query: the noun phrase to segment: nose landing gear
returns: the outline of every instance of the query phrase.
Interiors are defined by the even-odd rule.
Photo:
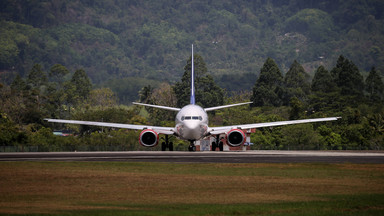
[[[191,152],[195,152],[196,151],[196,147],[194,143],[196,141],[190,141],[190,146],[189,144],[188,150]]]

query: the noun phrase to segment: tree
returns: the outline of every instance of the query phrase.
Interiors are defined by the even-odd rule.
[[[337,85],[341,90],[341,95],[356,96],[361,97],[363,94],[364,86],[363,77],[360,73],[359,70],[355,64],[349,60],[340,55],[337,61],[336,67],[332,69],[331,74]]]
[[[150,99],[154,89],[151,85],[146,85],[148,86],[144,86],[139,92],[139,100],[141,103],[145,103],[149,104],[151,103]]]
[[[40,87],[47,84],[47,78],[46,73],[42,70],[42,66],[39,64],[34,64],[31,70],[28,75],[27,80],[27,84],[29,88],[34,89],[40,89]]]
[[[178,106],[177,105],[177,101],[175,93],[172,87],[167,83],[162,83],[159,87],[153,90],[153,92],[150,96],[149,101],[154,104],[159,105],[174,107]],[[165,110],[147,107],[146,108],[151,115],[151,122],[154,124],[159,125],[164,121],[168,121],[173,120],[175,116],[175,112]]]
[[[368,97],[374,102],[378,102],[382,100],[383,99],[384,85],[382,80],[379,74],[376,72],[375,67],[372,67],[372,68],[365,82],[366,84],[366,90],[368,93]]]
[[[306,101],[308,98],[309,93],[310,95],[310,86],[309,82],[310,78],[309,74],[307,74],[302,66],[295,60],[294,61],[289,70],[285,76],[284,81],[286,88],[286,94],[284,103],[287,104],[289,103],[292,97],[296,97],[298,99],[302,101]]]
[[[6,114],[0,112],[0,145],[3,146],[13,146],[18,144],[22,144],[25,142],[26,136],[24,132],[13,122],[11,120],[7,118]]]
[[[306,149],[313,149],[314,146],[317,146],[318,142],[318,135],[313,129],[313,125],[311,124],[298,124],[296,125],[286,126],[282,128],[283,139],[283,143],[284,143],[288,150],[297,149],[303,150]]]
[[[117,99],[114,93],[111,89],[107,88],[99,88],[101,89],[96,89],[91,91],[89,97],[89,101],[91,106],[96,106],[101,107],[102,111],[103,110],[108,107],[112,107],[116,105],[117,105]]]
[[[281,87],[283,82],[283,78],[279,68],[272,58],[268,58],[265,62],[263,66],[260,71],[260,75],[253,88],[253,94],[251,99],[254,106],[280,106],[282,103],[283,92],[283,88]]]
[[[74,106],[78,105],[81,102],[85,102],[88,98],[92,88],[92,85],[87,75],[83,69],[79,69],[74,73],[70,81],[65,82],[63,85],[63,92],[61,100],[61,104],[64,104],[65,106],[64,110],[66,110],[70,113]]]
[[[315,92],[320,92],[327,93],[332,92],[336,90],[336,85],[331,75],[323,66],[319,66],[316,71],[313,80],[312,78],[311,90]]]
[[[196,102],[204,107],[209,107],[218,106],[223,104],[224,92],[214,81],[212,76],[208,75],[207,72],[208,70],[205,63],[203,59],[200,55],[194,54],[194,61],[195,83],[195,92]],[[182,78],[181,82],[176,83],[173,88],[176,95],[177,101],[177,106],[182,107],[190,103],[191,85],[191,58],[190,58],[184,68],[185,71]]]
[[[72,77],[71,82],[74,85],[76,93],[80,100],[87,99],[92,88],[92,86],[91,82],[89,78],[83,69],[78,69],[78,71],[77,69]]]
[[[320,134],[320,144],[318,149],[321,150],[341,150],[342,148],[342,139],[340,135],[340,134],[335,133],[332,129],[324,125],[321,125],[317,130]]]
[[[296,97],[292,97],[290,101],[290,105],[291,109],[289,114],[289,118],[290,120],[299,119],[304,111],[304,107],[302,102]]]
[[[11,87],[11,88],[13,92],[17,92],[18,94],[24,91],[25,91],[27,86],[25,82],[18,73],[15,78],[10,87]]]
[[[63,77],[69,73],[68,69],[64,66],[60,64],[56,64],[52,66],[50,70],[49,75],[55,83],[56,82],[60,84],[63,83]]]

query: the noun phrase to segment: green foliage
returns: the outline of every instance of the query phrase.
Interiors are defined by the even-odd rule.
[[[330,74],[324,67],[325,66],[319,66],[316,71],[313,80],[312,78],[311,90],[315,92],[319,92],[328,93],[332,92],[336,90],[336,85]]]
[[[355,64],[341,55],[340,55],[337,61],[336,67],[332,68],[331,74],[333,77],[336,83],[341,90],[341,94],[344,95],[358,96],[362,96],[364,90],[364,86],[363,77],[360,73],[359,70]]]
[[[365,83],[366,91],[368,92],[368,96],[371,101],[378,102],[383,101],[384,97],[384,85],[382,79],[378,74],[373,66],[368,76],[366,79]]]
[[[68,74],[69,74],[69,70],[64,66],[60,64],[56,64],[52,66],[49,72],[49,77],[51,77],[54,82],[62,83],[63,81],[63,77]]]
[[[342,148],[342,140],[341,136],[333,131],[332,132],[332,128],[327,127],[326,125],[323,125],[318,128],[318,131],[321,137],[320,138],[320,142],[319,149],[322,150],[341,150]]]
[[[86,99],[89,95],[90,92],[92,88],[92,84],[87,75],[83,69],[79,69],[78,71],[77,69],[72,77],[71,82],[74,85],[76,93],[77,93],[80,99]]]
[[[310,77],[305,71],[303,67],[295,60],[286,74],[284,78],[284,82],[286,89],[286,96],[283,98],[285,99],[284,103],[288,105],[288,100],[293,97],[295,97],[302,101],[306,101],[308,98],[309,93],[310,95]]]
[[[117,99],[114,93],[111,89],[107,88],[99,88],[101,89],[97,89],[90,91],[89,97],[87,103],[88,105],[94,107],[99,107],[102,109],[108,108],[109,107],[113,107],[117,105]]]
[[[27,137],[25,133],[21,131],[19,127],[10,120],[5,113],[0,113],[0,118],[1,116],[0,123],[0,145],[3,146],[11,146],[19,144],[25,143]]]
[[[206,73],[208,70],[205,63],[203,59],[200,55],[195,54],[194,57],[195,88],[195,94],[196,102],[204,107],[210,107],[222,105],[224,100],[224,91],[214,82],[213,77]],[[185,72],[184,73],[181,82],[176,83],[173,88],[176,95],[178,107],[182,107],[190,103],[191,85],[191,65],[192,58],[190,58],[184,68]]]
[[[284,147],[288,150],[292,150],[294,149],[298,150],[315,149],[317,148],[319,140],[318,135],[313,129],[313,125],[311,124],[297,124],[299,125],[287,126],[282,128],[282,132],[283,138],[282,137]]]
[[[254,106],[278,106],[282,105],[283,90],[282,88],[283,78],[280,70],[273,59],[269,58],[266,61],[260,71],[260,75],[254,86],[253,90],[253,94],[251,99]]]
[[[220,111],[210,117],[214,124],[249,123],[267,121],[344,115],[339,124],[326,126],[333,131],[320,136],[318,144],[319,149],[383,149],[383,135],[381,130],[383,91],[382,74],[384,70],[383,4],[379,1],[346,1],[335,4],[332,0],[302,2],[292,1],[273,1],[266,3],[255,1],[236,1],[210,2],[192,1],[183,3],[168,1],[151,2],[145,1],[15,1],[5,0],[0,2],[0,94],[1,98],[0,112],[5,113],[10,123],[4,123],[3,131],[9,128],[12,145],[25,142],[27,136],[38,132],[45,117],[71,118],[89,110],[102,110],[116,108],[117,100],[108,98],[114,93],[120,104],[127,104],[138,99],[138,92],[145,86],[152,86],[141,93],[140,102],[174,104],[159,96],[173,92],[165,91],[160,82],[175,83],[174,88],[178,101],[177,106],[188,104],[190,91],[190,59],[184,69],[184,74],[180,73],[192,42],[196,49],[205,55],[206,66],[201,56],[196,55],[196,100],[204,106],[222,105],[224,100],[233,100],[224,97],[225,93],[230,96],[253,87],[252,100],[257,107],[250,109],[246,107]],[[285,149],[280,129],[258,131],[264,138],[260,141],[267,149]],[[172,113],[153,112],[150,121],[169,126]],[[49,139],[54,143],[82,140],[74,137]],[[32,123],[41,125],[26,135],[23,127]],[[139,123],[144,121],[137,110],[130,121]],[[308,90],[307,73],[314,74],[311,87],[312,93]],[[313,127],[313,132],[321,134],[318,127]],[[335,68],[329,68],[339,56]],[[99,89],[92,91],[92,83]],[[223,87],[232,92],[225,92],[219,87]],[[260,67],[260,77],[255,76]],[[101,114],[93,114],[100,120]],[[69,150],[75,148],[68,143]],[[43,139],[43,134],[35,138]],[[362,73],[366,78],[364,84]],[[247,100],[243,97],[239,102]]]
[[[110,80],[106,82],[103,86],[106,87],[110,86],[110,89],[115,93],[119,100],[119,103],[127,105],[131,104],[131,102],[137,100],[135,99],[139,97],[141,102],[144,102],[141,97],[140,92],[144,86],[150,86],[155,87],[159,86],[159,81],[151,80],[143,78],[129,77],[130,78],[114,79]],[[146,96],[142,96],[145,98],[146,98]]]
[[[150,86],[143,87],[140,98],[141,97],[143,98],[143,102],[151,104],[173,107],[177,107],[177,102],[176,95],[174,91],[173,87],[166,83],[162,83],[158,88],[153,90]],[[171,112],[166,110],[154,108],[146,107],[145,108],[150,115],[150,120],[151,124],[158,125],[165,125],[167,121],[173,121],[175,117],[175,112]]]
[[[32,68],[28,75],[27,82],[28,87],[31,89],[40,89],[42,86],[47,84],[47,78],[46,73],[42,70],[42,66],[39,64],[34,64]]]
[[[331,33],[333,29],[333,23],[332,18],[327,12],[317,9],[303,9],[295,14],[295,15],[287,19],[286,24],[285,30],[288,32],[299,32],[303,34],[307,35],[313,40],[317,42],[322,42],[329,39]]]

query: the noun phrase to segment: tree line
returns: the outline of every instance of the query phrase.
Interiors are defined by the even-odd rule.
[[[331,0],[312,1],[296,0],[223,0],[219,2],[213,1],[191,0],[187,2],[177,1],[137,1],[115,0],[94,1],[82,0],[75,1],[67,0],[56,1],[36,0],[32,1],[14,0],[1,0],[0,5],[0,80],[9,85],[18,73],[25,77],[34,63],[39,62],[46,69],[59,62],[73,72],[79,67],[85,70],[94,84],[111,88],[119,98],[121,103],[127,104],[137,98],[137,92],[149,81],[153,87],[162,82],[176,83],[181,77],[180,68],[184,67],[184,61],[188,56],[186,52],[192,43],[204,54],[212,75],[220,86],[238,90],[245,90],[252,87],[256,80],[246,78],[255,72],[255,68],[261,68],[265,60],[270,56],[285,73],[296,58],[311,74],[321,64],[329,68],[333,66],[340,52],[346,55],[366,74],[374,64],[383,76],[384,52],[384,6],[380,0],[335,1]],[[235,79],[243,84],[232,85]],[[244,88],[234,88],[240,86]]]
[[[195,54],[194,59],[195,64],[196,100],[200,106],[209,107],[238,102],[253,101],[253,105],[220,110],[210,113],[210,125],[227,125],[334,116],[342,116],[340,120],[335,122],[308,124],[259,129],[251,137],[254,149],[318,149],[325,150],[382,149],[384,144],[384,85],[381,77],[374,67],[370,71],[368,76],[364,79],[356,65],[344,56],[339,56],[336,65],[329,71],[323,66],[317,67],[313,80],[296,59],[284,76],[273,58],[267,58],[262,67],[252,90],[229,94],[217,84],[209,73],[206,64],[200,55]],[[50,124],[43,121],[44,117],[135,124],[152,124],[162,126],[174,126],[174,113],[153,108],[131,107],[120,105],[115,93],[110,88],[94,88],[89,78],[83,69],[78,69],[72,72],[62,65],[56,64],[45,72],[40,64],[34,64],[25,78],[17,75],[10,85],[0,84],[0,93],[2,102],[0,106],[0,141],[1,151],[13,150],[18,151],[30,151],[121,150],[142,150],[137,141],[138,132],[121,129],[104,128],[89,126]],[[177,107],[181,107],[189,103],[191,67],[191,58],[188,58],[182,79],[174,84],[163,83],[157,87],[147,85],[138,92],[140,102]],[[76,136],[63,137],[52,134],[56,129],[72,131]],[[186,150],[188,144],[175,139],[175,150]]]

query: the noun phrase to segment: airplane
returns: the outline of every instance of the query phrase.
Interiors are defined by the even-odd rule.
[[[157,145],[159,141],[159,135],[161,134],[165,135],[165,142],[162,143],[162,150],[164,150],[168,147],[171,152],[173,150],[173,146],[172,142],[169,142],[168,136],[172,135],[182,140],[186,140],[190,142],[189,151],[196,151],[195,142],[211,136],[216,136],[216,141],[212,143],[214,151],[218,146],[222,152],[222,147],[223,143],[219,140],[220,135],[225,135],[228,146],[237,147],[243,145],[246,141],[246,135],[243,130],[258,128],[279,126],[306,123],[331,121],[335,121],[342,117],[334,117],[310,119],[284,121],[260,123],[238,125],[215,127],[208,127],[208,116],[207,112],[220,109],[249,104],[253,102],[248,102],[226,105],[207,108],[204,108],[196,104],[195,97],[194,72],[194,61],[193,46],[192,44],[191,69],[191,83],[190,104],[180,108],[156,105],[133,102],[134,105],[140,105],[155,108],[163,109],[177,112],[175,120],[175,127],[165,127],[145,125],[138,125],[114,123],[72,120],[56,119],[43,119],[49,122],[74,124],[129,129],[142,131],[139,137],[139,142],[142,146],[149,147],[153,147]]]

